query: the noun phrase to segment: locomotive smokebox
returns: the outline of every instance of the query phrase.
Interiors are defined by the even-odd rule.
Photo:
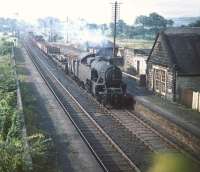
[[[108,61],[102,60],[96,60],[92,62],[91,66],[93,73],[93,77],[96,78],[101,78],[102,82],[104,81],[106,85],[106,87],[119,87],[120,83],[121,85],[122,77],[122,73],[120,69],[116,66],[112,64]]]

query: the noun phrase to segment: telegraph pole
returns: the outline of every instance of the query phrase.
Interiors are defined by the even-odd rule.
[[[50,42],[54,41],[53,40],[53,20],[51,18],[49,22],[50,22]]]
[[[120,3],[119,4],[116,0],[113,4],[112,2],[112,11],[114,14],[113,18],[114,22],[113,20],[114,25],[113,32],[113,57],[117,56],[116,55],[116,43],[117,29],[117,22],[119,17]]]
[[[69,43],[69,35],[68,31],[69,23],[69,19],[67,15],[67,21],[66,19],[67,25],[67,35],[66,35],[67,37],[66,40],[67,38],[66,42]]]

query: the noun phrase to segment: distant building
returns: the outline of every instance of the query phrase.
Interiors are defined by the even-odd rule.
[[[147,86],[149,90],[153,91],[162,96],[168,99],[173,101],[178,100],[184,102],[189,105],[192,104],[193,95],[192,94],[193,91],[200,91],[200,28],[174,28],[163,31],[158,34],[151,52],[147,60]],[[188,90],[192,90],[190,94],[188,94]]]
[[[103,41],[99,43],[87,42],[86,44],[88,53],[89,52],[94,53],[98,56],[103,56],[112,57],[113,55],[113,43],[110,41],[107,40]],[[119,47],[117,44],[115,49],[116,55],[114,56],[117,56]]]
[[[119,67],[123,66],[124,60],[123,62],[122,52],[118,45],[115,46],[115,52],[116,54],[113,59],[113,43],[110,41],[106,40],[99,43],[95,43],[89,42],[85,43],[87,44],[87,51],[91,53],[93,53],[97,56],[102,57],[105,59],[112,61],[110,62],[118,66]]]
[[[133,70],[129,72],[131,72],[131,74],[140,75],[145,75],[146,73],[146,61],[149,55],[150,51],[150,49],[125,49],[124,53],[125,65],[126,70]]]

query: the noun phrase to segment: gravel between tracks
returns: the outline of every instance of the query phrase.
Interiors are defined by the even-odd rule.
[[[140,141],[140,139],[135,137],[130,133],[124,129],[124,126],[120,125],[118,125],[117,121],[111,116],[107,114],[108,112],[103,110],[96,101],[87,94],[85,90],[80,89],[80,87],[76,84],[61,71],[60,68],[53,63],[51,59],[46,56],[38,49],[33,46],[34,47],[31,47],[33,53],[35,57],[40,57],[40,62],[43,66],[49,67],[48,68],[63,85],[78,101],[87,111],[90,115],[104,130],[111,138],[115,142],[116,142],[121,149],[122,147],[125,154],[130,154],[130,158],[133,162],[140,170],[145,171],[149,167],[150,159],[149,159],[152,152],[144,143]]]

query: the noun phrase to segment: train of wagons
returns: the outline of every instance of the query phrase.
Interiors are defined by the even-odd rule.
[[[60,48],[44,41],[41,36],[35,36],[31,35],[31,41],[49,57],[53,58],[56,62],[60,64],[65,73],[71,76],[78,82],[80,86],[84,88],[96,98],[99,102],[105,106],[116,107],[114,108],[128,107],[132,107],[133,100],[132,96],[126,93],[126,84],[122,80],[122,73],[121,69],[112,63],[111,60],[104,56],[97,55],[94,53],[87,53],[89,52],[81,53],[74,53],[77,54],[73,56],[72,53],[69,55],[65,55],[61,54]]]

